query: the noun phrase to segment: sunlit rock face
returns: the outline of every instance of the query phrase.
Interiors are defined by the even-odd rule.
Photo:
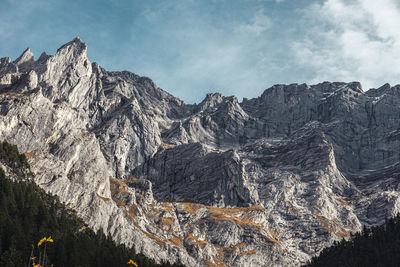
[[[27,156],[35,174],[35,182],[48,191],[58,196],[92,227],[109,233],[117,242],[133,245],[141,252],[159,261],[167,260],[193,266],[290,266],[304,263],[326,246],[361,229],[363,225],[377,225],[400,210],[400,87],[387,85],[364,92],[359,83],[324,83],[316,85],[276,85],[268,89],[259,97],[241,102],[235,97],[226,97],[219,94],[208,94],[200,104],[189,105],[159,88],[150,79],[127,72],[108,72],[86,57],[87,46],[77,38],[62,46],[53,56],[43,53],[36,61],[29,48],[13,63],[9,58],[0,58],[0,139],[16,144]]]

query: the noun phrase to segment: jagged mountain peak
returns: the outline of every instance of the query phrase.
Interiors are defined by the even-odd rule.
[[[220,93],[208,93],[201,103],[198,104],[200,110],[204,110],[216,108],[220,105],[224,103],[239,104],[238,100],[236,96],[224,96]]]
[[[63,50],[71,51],[72,52],[77,54],[86,53],[87,47],[86,43],[83,42],[79,37],[75,37],[73,40],[61,46],[57,51],[57,53]]]
[[[27,48],[13,63],[17,65],[19,65],[27,62],[34,61],[34,55],[31,51],[30,48]]]

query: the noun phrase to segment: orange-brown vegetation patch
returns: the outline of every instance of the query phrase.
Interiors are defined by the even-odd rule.
[[[226,265],[224,264],[222,260],[218,259],[217,258],[213,256],[213,258],[214,262],[208,259],[203,259],[203,260],[207,265],[209,267],[225,267]]]
[[[124,182],[119,180],[120,179],[111,179],[110,187],[111,191],[111,196],[114,201],[117,205],[118,206],[126,206],[127,203],[119,198],[117,195],[120,193],[124,193],[125,194],[130,192],[126,189],[127,187],[127,186]]]
[[[118,206],[120,207],[121,206],[125,207],[126,206],[126,202],[118,199],[116,198],[112,200],[114,200],[114,201],[117,205]]]
[[[171,203],[166,202],[162,202],[161,205],[161,206],[164,210],[164,211],[169,213],[173,212],[173,207]]]
[[[202,205],[200,204],[193,203],[189,202],[179,202],[176,204],[181,205],[182,205],[185,212],[189,213],[194,214],[199,210]]]
[[[240,249],[242,247],[246,245],[243,243],[238,243],[233,246],[232,246],[224,249],[227,250],[231,250],[231,251],[236,249]]]
[[[124,210],[124,212],[128,217],[129,219],[134,220],[136,219],[137,215],[137,214],[139,211],[136,205],[133,205],[129,207]]]
[[[292,211],[295,213],[298,213],[298,209],[290,202],[288,202],[291,210]]]
[[[127,189],[128,187],[122,180],[113,178],[111,180],[110,187],[112,195],[113,200],[115,196],[115,195],[119,193],[129,193],[129,191]]]
[[[275,244],[279,244],[277,245],[282,246],[282,244],[280,240],[278,239],[273,238],[275,237],[271,237],[265,236],[266,239],[268,239],[269,243]]]
[[[282,246],[282,244],[280,240],[279,239],[279,233],[275,232],[274,231],[270,229],[268,232],[269,232],[270,236],[265,236],[264,234],[264,236],[268,241],[268,243],[276,244],[280,246],[281,248]]]
[[[148,180],[144,179],[139,179],[131,176],[127,178],[126,181],[129,182],[143,182]]]
[[[336,235],[340,237],[347,237],[349,236],[349,232],[347,232],[344,228],[340,228],[339,231],[335,232],[335,236]]]
[[[215,264],[217,265],[215,266],[219,266],[223,267],[221,266],[226,266],[224,263],[223,259],[220,258],[215,256],[212,256],[213,259]]]
[[[160,223],[164,225],[171,226],[173,225],[173,219],[168,217],[161,217]]]
[[[102,196],[96,192],[96,195],[100,198],[105,201],[109,201],[110,199],[111,198],[107,198]]]
[[[154,212],[148,213],[144,213],[144,214],[146,217],[147,218],[151,220],[159,219],[158,218],[158,214],[153,211]]]
[[[157,244],[161,247],[166,243],[164,242],[168,242],[176,246],[182,247],[183,238],[181,237],[171,237],[173,238],[163,240],[156,236],[146,231],[135,222],[134,221],[134,225],[148,237],[156,241]]]
[[[190,233],[187,237],[187,238],[189,241],[194,240],[196,240],[198,238],[196,237],[191,234]]]
[[[319,212],[321,212],[321,207],[318,205],[314,205],[313,208]]]
[[[194,236],[191,234],[190,234],[186,237],[189,242],[190,240],[192,245],[196,245],[200,247],[200,248],[204,248],[205,245],[210,243],[208,242],[203,240],[199,240],[198,237]]]
[[[23,155],[24,153],[25,157],[29,159],[30,158],[34,158],[32,159],[36,158],[36,154],[33,152],[24,152]]]
[[[26,93],[18,93],[8,92],[4,92],[0,94],[2,96],[17,97],[19,98],[30,95]]]
[[[259,251],[256,249],[252,249],[254,250],[240,252],[238,255],[239,256],[241,256],[253,254],[257,253]]]
[[[258,212],[263,211],[266,209],[260,206],[247,207],[237,208],[222,208],[210,206],[206,206],[209,212],[210,219],[217,221],[229,221],[229,222],[243,226],[250,226],[259,228],[263,228],[265,224],[261,223],[256,223],[248,219],[250,217],[248,216],[243,216],[243,218],[236,216],[237,214],[244,213],[254,212]]]
[[[348,232],[341,226],[340,225],[338,221],[334,219],[335,220],[330,220],[321,215],[316,214],[318,215],[316,215],[317,220],[321,223],[324,229],[329,232],[333,233],[338,236],[341,237],[345,237],[349,236],[349,232]],[[339,230],[338,231],[334,230],[336,229],[339,228]]]
[[[123,180],[115,178],[112,178],[111,181],[116,183],[119,184],[119,185],[125,187],[129,187],[127,185]]]
[[[339,197],[334,199],[338,200],[337,201],[343,205],[347,206],[351,206],[351,204],[344,198]]]
[[[334,232],[334,231],[331,226],[331,224],[329,220],[330,219],[325,218],[324,216],[320,215],[317,214],[316,217],[319,222],[323,225],[323,228],[330,232]]]
[[[183,206],[183,210],[188,213],[195,214],[199,209],[204,207],[208,209],[209,214],[209,218],[216,221],[227,221],[243,226],[251,226],[261,228],[265,227],[263,223],[256,223],[250,220],[251,214],[253,212],[261,212],[265,211],[265,208],[261,206],[242,207],[232,208],[224,208],[211,206],[207,206],[199,204],[188,202],[177,202],[178,207],[179,209],[179,205]],[[241,214],[242,218],[238,217],[239,214]]]
[[[182,245],[183,238],[179,237],[173,237],[167,240],[169,241],[169,242],[176,246],[181,247]]]
[[[275,232],[274,231],[270,229],[269,232],[272,237],[276,239],[279,239],[279,233]]]
[[[126,209],[128,210],[124,210],[124,213],[130,218],[128,219],[134,220],[136,218],[136,214],[130,209]]]
[[[225,253],[223,249],[224,248],[217,248],[217,252],[220,256],[221,257],[225,257]]]
[[[204,248],[207,243],[208,245],[208,242],[203,240],[196,240],[192,242],[192,245],[196,245],[200,247],[200,248]]]
[[[162,143],[160,145],[163,149],[168,150],[166,149],[170,149],[176,146],[172,144]]]
[[[208,259],[203,259],[203,260],[207,265],[209,267],[216,267],[217,265],[215,263]]]
[[[136,223],[134,223],[135,226],[147,236],[152,239],[156,241],[156,243],[161,247],[163,246],[165,242],[159,238],[144,230]]]
[[[109,198],[98,195],[98,197],[105,201],[109,201],[111,199]]]

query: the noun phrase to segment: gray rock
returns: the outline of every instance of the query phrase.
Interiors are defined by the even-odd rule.
[[[384,86],[364,92],[359,83],[325,83],[314,85],[276,85],[266,90],[260,97],[239,102],[236,97],[226,97],[219,94],[208,94],[200,104],[189,105],[159,88],[150,79],[128,72],[108,72],[86,58],[87,45],[77,38],[63,46],[52,56],[43,53],[36,62],[29,48],[13,63],[9,58],[0,58],[0,139],[16,144],[27,156],[35,174],[35,182],[48,191],[57,195],[94,229],[102,229],[113,237],[117,242],[135,246],[137,250],[158,261],[167,260],[193,266],[295,266],[304,263],[328,245],[361,229],[363,225],[377,225],[400,211],[400,116],[400,86]]]

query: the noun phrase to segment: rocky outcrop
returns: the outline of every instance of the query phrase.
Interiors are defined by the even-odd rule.
[[[53,56],[43,53],[36,61],[29,48],[13,63],[9,58],[0,58],[0,138],[14,144],[28,156],[37,183],[46,190],[57,195],[91,226],[109,233],[117,242],[133,245],[141,252],[159,261],[166,259],[192,266],[289,266],[304,263],[326,246],[361,229],[363,225],[377,225],[400,210],[399,170],[400,158],[400,87],[387,85],[364,92],[359,83],[326,83],[310,86],[305,84],[276,85],[266,90],[260,97],[239,102],[236,97],[226,97],[219,94],[208,94],[200,104],[189,105],[159,88],[148,78],[128,72],[108,72],[86,58],[87,45],[77,38],[62,46]]]

